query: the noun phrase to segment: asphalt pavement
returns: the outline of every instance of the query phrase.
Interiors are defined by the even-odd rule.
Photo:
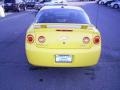
[[[120,23],[119,25],[120,19],[120,10],[117,10],[93,3],[87,4],[87,3],[83,5],[81,5],[85,10],[88,14],[90,18],[92,23],[97,26],[97,27],[100,31],[102,36],[102,52],[99,63],[96,66],[87,68],[30,68],[30,66],[27,61],[27,59],[25,53],[25,47],[24,43],[25,39],[25,34],[28,28],[32,23],[34,20],[36,11],[29,11],[11,14],[4,18],[0,19],[0,90],[120,90],[120,41],[119,37],[120,31]]]

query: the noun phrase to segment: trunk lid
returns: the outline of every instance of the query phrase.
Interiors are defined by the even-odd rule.
[[[78,25],[67,25],[69,24],[62,25],[64,24],[60,25],[56,24],[58,25],[47,25],[47,27],[45,26],[41,26],[41,28],[38,27],[39,26],[38,24],[37,28],[35,26],[35,43],[37,47],[43,48],[58,49],[76,49],[87,48],[91,48],[92,46],[92,38],[93,32],[90,31],[92,30],[87,30],[79,28],[82,26]],[[84,37],[88,37],[90,38],[90,42],[87,44],[83,43],[83,39]],[[45,41],[44,43],[40,43],[38,39],[40,36],[44,36],[45,37]]]

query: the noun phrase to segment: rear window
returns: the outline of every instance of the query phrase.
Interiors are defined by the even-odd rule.
[[[36,18],[36,22],[39,23],[73,23],[86,24],[90,24],[90,23],[89,19],[87,15],[84,11],[80,10],[76,10],[70,9],[61,8],[59,9],[51,9],[43,10],[39,12]]]

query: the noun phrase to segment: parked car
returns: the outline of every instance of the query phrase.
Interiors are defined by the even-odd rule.
[[[97,4],[108,5],[106,4],[110,2],[114,0],[99,0],[99,3]]]
[[[0,17],[5,17],[4,9],[3,8],[1,4],[0,6]]]
[[[52,0],[40,0],[41,3],[50,2]]]
[[[22,10],[26,10],[25,2],[22,0],[4,0],[4,8],[6,12],[10,10],[14,11],[18,11],[18,12]]]
[[[44,5],[45,6],[58,5],[67,5],[69,3],[65,0],[52,0],[49,2],[45,2]]]
[[[112,5],[110,4],[112,3],[116,1],[117,0],[112,0],[110,1],[109,1],[105,4],[108,6]]]
[[[110,6],[116,9],[120,8],[120,0],[118,0],[116,1],[111,3]]]
[[[35,6],[35,0],[26,0],[26,7],[29,8],[34,8]]]
[[[40,2],[36,2],[34,7],[36,10],[40,10],[44,5],[44,3]]]
[[[39,66],[56,67],[81,67],[92,66],[97,64],[100,56],[101,50],[101,37],[100,33],[93,24],[92,25],[88,16],[84,10],[82,8],[73,6],[43,6],[45,7],[41,8],[36,17],[33,24],[30,26],[26,33],[25,46],[26,53],[29,63],[35,66]]]

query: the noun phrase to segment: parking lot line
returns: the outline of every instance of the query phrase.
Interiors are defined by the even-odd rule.
[[[7,13],[6,16],[12,15],[11,17],[4,17],[4,18],[0,20],[0,22],[4,22],[3,21],[12,19],[17,18],[26,14],[28,14],[28,12],[26,13],[22,13],[14,15],[11,14],[15,14],[13,13]],[[30,13],[30,12],[29,11],[29,13]]]

